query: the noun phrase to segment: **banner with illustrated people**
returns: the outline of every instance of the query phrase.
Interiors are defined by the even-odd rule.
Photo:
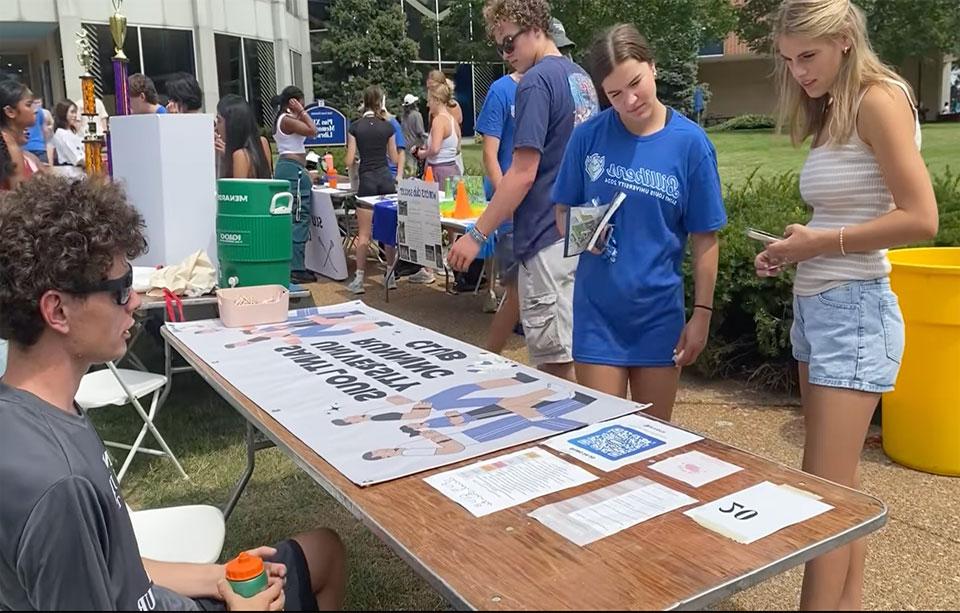
[[[420,472],[571,430],[639,410],[642,406],[561,380],[355,302],[292,311],[287,322],[246,328],[224,328],[219,319],[168,325],[173,334],[238,389],[353,482],[368,485]]]

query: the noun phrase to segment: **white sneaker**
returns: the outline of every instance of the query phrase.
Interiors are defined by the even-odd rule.
[[[435,281],[435,277],[432,271],[426,268],[421,268],[418,272],[408,277],[409,282],[419,284],[430,284]]]
[[[359,276],[355,276],[354,280],[347,286],[347,290],[353,294],[357,295],[365,293],[364,282],[364,277]]]
[[[388,279],[385,278],[384,283],[388,289],[392,290],[397,289],[397,285],[396,276],[392,273]]]

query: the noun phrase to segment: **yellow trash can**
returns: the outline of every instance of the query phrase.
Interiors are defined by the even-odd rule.
[[[960,247],[906,249],[891,251],[888,256],[892,264],[891,285],[898,296],[906,325],[906,346],[895,391],[884,395],[882,409],[883,447],[888,456],[898,463],[922,471],[960,477]]]

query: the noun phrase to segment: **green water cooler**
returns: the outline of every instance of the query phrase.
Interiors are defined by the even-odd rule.
[[[265,179],[221,179],[217,181],[218,201],[216,226],[219,267],[219,286],[223,288],[273,284],[289,287],[292,250],[292,235],[291,213],[293,200],[288,181]]]

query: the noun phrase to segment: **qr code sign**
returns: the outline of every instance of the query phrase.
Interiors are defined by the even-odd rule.
[[[664,444],[664,441],[654,438],[633,429],[617,425],[604,428],[594,433],[569,440],[571,444],[609,460],[616,461],[654,448]]]

